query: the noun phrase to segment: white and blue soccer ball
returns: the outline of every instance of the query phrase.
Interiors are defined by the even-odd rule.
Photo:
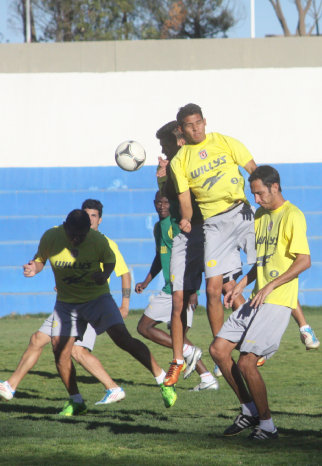
[[[145,150],[141,144],[135,141],[131,140],[127,140],[118,145],[115,152],[115,159],[118,166],[122,169],[128,171],[136,171],[144,165],[146,158],[146,154]]]

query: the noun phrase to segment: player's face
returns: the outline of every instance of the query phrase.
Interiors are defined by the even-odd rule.
[[[168,199],[165,197],[157,196],[157,197],[154,202],[155,206],[155,208],[160,218],[163,219],[169,216],[170,214],[170,205]]]
[[[180,148],[177,143],[174,139],[165,137],[160,139],[160,144],[162,149],[162,153],[166,156],[168,160],[172,160],[172,159],[176,154]]]
[[[85,209],[90,219],[91,224],[91,228],[96,231],[98,230],[98,227],[102,220],[101,216],[100,218],[98,210],[94,209]]]
[[[205,127],[206,129],[206,119],[202,118],[200,114],[194,114],[186,117],[183,121],[181,128],[182,133],[187,144],[197,144],[205,140],[206,136]]]
[[[72,245],[72,246],[76,247],[80,245],[85,239],[89,230],[86,227],[82,230],[74,231],[71,229],[64,222],[64,226],[66,234],[68,238]]]
[[[279,205],[278,200],[279,188],[277,183],[273,183],[271,187],[268,187],[263,184],[262,180],[258,179],[251,182],[251,191],[255,198],[255,202],[265,209],[270,210],[275,210]]]

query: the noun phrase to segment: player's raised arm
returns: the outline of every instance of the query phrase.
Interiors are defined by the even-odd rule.
[[[138,282],[135,286],[135,292],[139,294],[143,292],[143,291],[153,279],[161,270],[162,269],[160,257],[159,253],[157,252],[151,266],[150,270],[148,274],[143,282]]]

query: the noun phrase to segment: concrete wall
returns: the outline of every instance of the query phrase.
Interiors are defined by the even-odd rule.
[[[272,163],[281,171],[285,195],[306,213],[313,268],[300,277],[301,301],[305,304],[322,305],[322,234],[321,192],[322,188],[322,158],[320,144],[320,129],[322,66],[322,38],[270,38],[272,39],[107,42],[93,43],[0,45],[0,120],[1,142],[0,173],[1,186],[0,197],[0,314],[50,311],[55,297],[51,273],[48,269],[33,280],[23,279],[21,267],[35,252],[40,235],[46,229],[61,222],[72,208],[78,207],[86,197],[100,198],[106,207],[102,231],[117,241],[133,273],[133,282],[144,278],[154,254],[152,231],[156,216],[153,210],[152,200],[156,187],[154,172],[160,150],[154,135],[157,128],[175,117],[178,107],[192,101],[201,104],[207,119],[209,131],[218,131],[238,138],[248,146],[258,163]],[[147,164],[137,173],[126,173],[115,166],[114,151],[116,146],[125,139],[138,139],[147,150]],[[156,279],[145,294],[132,300],[132,307],[144,307],[151,291],[155,292],[162,287],[162,277]],[[112,289],[119,301],[119,280],[112,278]],[[206,302],[203,291],[200,302]]]

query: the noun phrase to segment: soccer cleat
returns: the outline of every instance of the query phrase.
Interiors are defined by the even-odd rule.
[[[87,413],[87,408],[84,402],[80,403],[75,402],[71,399],[67,401],[66,401],[64,405],[63,410],[58,414],[61,416],[68,416],[83,415]]]
[[[257,416],[250,416],[242,414],[239,414],[234,421],[234,423],[224,431],[224,436],[233,436],[238,434],[245,429],[250,427],[254,427],[258,425],[259,423],[259,417]]]
[[[219,385],[217,380],[215,377],[211,382],[207,382],[203,381],[197,385],[197,386],[190,390],[188,391],[199,391],[209,389],[219,390]]]
[[[10,390],[7,383],[3,381],[1,381],[0,384],[0,397],[7,401],[11,400],[14,396],[15,392]]]
[[[272,432],[264,430],[258,426],[256,426],[252,433],[248,436],[249,439],[254,440],[262,440],[277,439],[278,437],[278,432],[276,428]]]
[[[313,330],[310,326],[307,326],[304,331],[300,331],[300,336],[302,343],[306,345],[306,350],[315,349],[319,348],[321,342],[317,339]]]
[[[115,402],[119,402],[124,399],[126,395],[122,387],[119,387],[115,388],[106,390],[106,392],[103,398],[99,401],[95,403],[95,405],[99,405],[110,404]]]
[[[266,357],[264,356],[260,358],[259,358],[257,362],[257,367],[261,367],[265,364],[266,360]]]
[[[214,369],[214,373],[216,377],[218,377],[222,376],[222,373],[218,365],[216,364],[215,363]]]
[[[166,408],[168,408],[174,405],[177,399],[177,395],[174,386],[166,386],[162,383],[160,386],[160,388],[163,400]]]
[[[180,372],[184,370],[185,370],[186,365],[185,363],[181,364],[177,364],[176,360],[174,360],[170,363],[170,367],[165,377],[164,382],[163,382],[165,386],[172,386],[176,384],[179,378]]]
[[[193,351],[192,352],[185,360],[186,364],[186,368],[183,375],[184,379],[188,378],[192,373],[195,370],[197,362],[201,359],[202,354],[202,350],[201,349],[197,347],[193,347]]]

